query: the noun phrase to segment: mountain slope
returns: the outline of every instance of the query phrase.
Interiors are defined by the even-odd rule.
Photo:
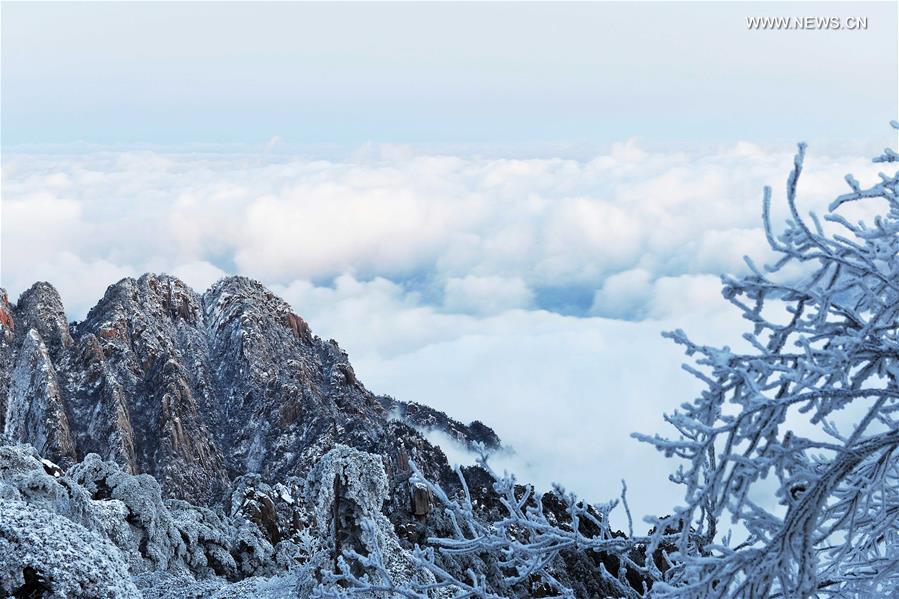
[[[439,484],[449,496],[460,497],[464,488],[441,450],[422,434],[436,429],[463,446],[500,449],[500,440],[488,426],[476,421],[466,425],[424,405],[374,395],[363,386],[337,342],[318,338],[289,306],[259,283],[243,277],[225,278],[200,295],[174,277],[149,274],[113,284],[81,323],[68,324],[60,296],[48,283],[36,283],[13,304],[0,288],[0,589],[15,596],[151,597],[248,597],[305,596],[326,586],[344,550],[383,552],[396,579],[428,584],[428,572],[415,572],[409,553],[432,538],[453,536],[456,524],[436,503],[426,486],[411,481],[413,460],[424,477]],[[584,597],[605,596],[608,591],[597,569],[604,556],[572,549],[562,552],[552,567],[554,577]],[[487,471],[473,466],[464,470],[476,517],[490,523],[504,512]],[[464,579],[472,570],[496,589],[508,587],[505,573],[492,558],[457,558],[440,555],[441,567]],[[540,580],[529,577],[508,588],[509,597],[544,596]],[[561,498],[549,492],[540,497],[540,505],[560,523],[570,516]],[[65,560],[92,545],[102,554],[93,559]],[[31,552],[29,545],[39,538],[47,541]]]
[[[147,275],[114,283],[82,323],[69,327],[59,295],[51,285],[37,282],[13,305],[4,300],[0,325],[3,329],[0,368],[1,400],[0,425],[10,439],[32,443],[41,454],[65,466],[93,452],[119,463],[127,472],[152,474],[160,483],[165,495],[207,504],[220,498],[232,479],[250,471],[270,481],[306,473],[322,455],[338,443],[386,456],[397,456],[412,428],[391,427],[391,420],[402,420],[407,406],[389,398],[377,398],[358,381],[347,356],[334,341],[320,340],[288,305],[258,283],[240,276],[224,279],[200,296],[178,279],[164,275]],[[497,436],[481,424],[472,429],[432,410],[441,417],[429,419],[427,426],[441,427],[463,443],[479,440],[497,447]],[[417,445],[422,440],[413,434],[407,441]],[[408,421],[422,427],[421,418]],[[430,469],[446,467],[445,460]]]

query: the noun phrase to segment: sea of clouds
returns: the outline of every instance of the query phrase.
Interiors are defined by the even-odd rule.
[[[651,151],[630,140],[589,159],[504,158],[472,152],[436,152],[397,146],[375,146],[339,158],[315,159],[273,144],[261,149],[192,152],[143,149],[5,150],[2,165],[2,284],[13,299],[36,280],[50,280],[60,291],[71,319],[81,319],[111,282],[148,271],[172,273],[201,291],[226,273],[248,274],[275,289],[324,337],[337,339],[349,352],[359,376],[372,391],[431,405],[461,420],[480,419],[495,429],[511,449],[495,462],[544,487],[555,480],[596,501],[618,495],[621,479],[626,477],[636,514],[667,512],[678,493],[665,479],[673,465],[627,436],[633,431],[666,432],[661,414],[692,398],[700,386],[680,369],[681,351],[659,334],[681,326],[701,342],[735,345],[746,326],[720,296],[719,274],[745,272],[744,254],[761,263],[771,258],[760,223],[762,185],[774,186],[776,222],[786,218],[782,191],[794,148],[765,149],[745,143],[703,151]],[[851,171],[864,183],[877,173],[865,156],[817,155],[813,151],[800,186],[801,209],[824,212],[829,201],[847,188],[842,177]],[[848,206],[850,220],[872,215],[872,206]],[[471,457],[443,440],[450,458],[464,462]]]

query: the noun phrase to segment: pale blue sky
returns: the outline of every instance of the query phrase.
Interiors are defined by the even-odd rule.
[[[72,3],[3,3],[2,14],[2,145],[71,142],[180,144],[190,142],[263,143],[274,135],[296,144],[387,142],[414,143],[606,143],[636,136],[653,141],[792,141],[796,139],[890,141],[885,123],[897,114],[897,3],[630,3],[526,4]],[[745,17],[762,15],[867,17],[868,31],[748,31]]]

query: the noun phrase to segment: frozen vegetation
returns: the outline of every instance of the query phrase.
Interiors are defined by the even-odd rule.
[[[84,322],[69,327],[55,289],[38,283],[14,305],[0,295],[0,589],[16,597],[482,597],[728,597],[893,596],[899,594],[899,333],[899,175],[885,175],[868,188],[847,175],[848,192],[836,198],[826,216],[803,215],[797,193],[806,150],[801,144],[786,186],[787,223],[771,222],[772,191],[764,191],[763,220],[776,261],[761,268],[747,259],[748,276],[723,276],[723,295],[749,323],[742,349],[698,345],[681,330],[666,334],[692,358],[685,369],[705,385],[700,395],[664,417],[674,431],[670,437],[634,435],[673,459],[672,479],[684,487],[683,502],[645,524],[631,521],[624,486],[617,500],[590,504],[560,488],[544,494],[490,470],[489,455],[501,441],[482,423],[463,424],[429,408],[374,395],[363,387],[337,343],[316,338],[302,319],[258,283],[238,277],[225,279],[200,296],[172,277],[147,275],[114,284]],[[421,434],[436,430],[481,453],[479,466],[451,470],[441,450]],[[884,211],[871,222],[849,222],[839,210],[850,202],[879,202]],[[608,519],[613,508],[626,512],[628,531],[612,530]],[[899,155],[888,149],[874,161],[895,164]]]
[[[381,510],[387,491],[387,480],[380,457],[339,445],[325,455],[307,479],[269,486],[253,476],[238,480],[225,508],[206,509],[175,499],[163,499],[158,483],[150,476],[128,474],[113,462],[104,462],[94,453],[62,474],[58,466],[40,458],[30,445],[5,445],[0,448],[0,575],[3,593],[19,596],[85,597],[278,597],[310,596],[331,586],[329,573],[345,548],[368,553],[378,549],[391,580],[429,582],[428,573],[416,571],[413,561],[401,547],[393,527]],[[273,542],[269,528],[294,529],[297,533]]]

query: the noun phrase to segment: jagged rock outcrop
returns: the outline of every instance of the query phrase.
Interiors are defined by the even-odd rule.
[[[445,414],[428,406],[413,402],[400,402],[388,396],[381,396],[379,399],[384,407],[396,418],[422,431],[439,431],[449,435],[456,443],[473,450],[475,444],[482,444],[486,450],[495,450],[501,447],[501,441],[494,431],[480,421],[476,420],[467,425],[451,419]]]
[[[71,435],[69,423],[60,392],[57,374],[47,348],[37,330],[29,329],[23,340],[16,357],[14,369],[10,377],[4,422],[4,433],[14,440],[30,443],[45,455],[49,455],[60,461],[69,462],[75,458],[75,448]]]
[[[337,560],[347,549],[363,556],[379,550],[385,557],[384,566],[394,583],[404,584],[414,580],[423,584],[433,583],[434,579],[429,573],[417,571],[412,560],[402,547],[391,523],[380,510],[388,497],[389,485],[380,456],[362,452],[339,444],[335,449],[326,454],[309,475],[306,486],[306,498],[313,510],[313,536],[320,545],[317,559],[323,561],[318,567],[325,566],[329,560],[336,570]]]
[[[43,455],[65,466],[93,452],[120,465],[125,472],[150,474],[161,484],[163,495],[208,505],[222,499],[232,480],[250,472],[270,481],[305,475],[322,455],[339,443],[395,459],[401,448],[422,444],[416,429],[439,428],[463,444],[478,441],[499,445],[494,432],[479,423],[464,426],[436,411],[375,396],[360,383],[346,355],[334,341],[321,340],[286,303],[257,282],[240,276],[223,279],[201,296],[175,277],[150,274],[112,284],[83,322],[69,326],[59,294],[48,283],[36,283],[13,304],[0,296],[0,426],[13,440],[33,443]],[[443,459],[422,466],[439,477],[448,473]],[[401,426],[391,426],[398,413]]]
[[[70,347],[73,343],[61,298],[53,286],[45,282],[38,282],[22,294],[16,304],[16,315],[20,321],[20,328],[25,331],[33,329],[39,334],[53,357],[57,358],[62,350]]]

